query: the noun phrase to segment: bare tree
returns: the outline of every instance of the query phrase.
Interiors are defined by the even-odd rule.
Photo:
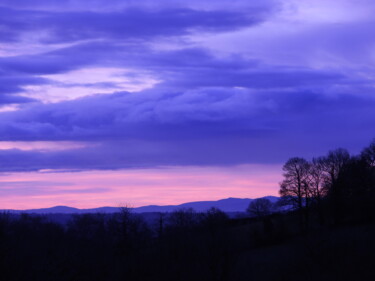
[[[320,158],[313,158],[311,162],[309,172],[308,179],[310,187],[311,196],[319,203],[324,195],[325,195],[327,190],[326,187],[326,177],[324,160],[321,156]]]
[[[347,150],[342,148],[340,148],[329,152],[327,156],[323,158],[322,162],[324,166],[324,168],[326,175],[326,185],[327,189],[328,197],[331,203],[330,205],[333,211],[333,216],[335,223],[338,223],[339,221],[341,209],[340,204],[342,193],[341,188],[342,190],[342,182],[341,185],[338,181],[339,178],[346,165],[350,162],[350,156]]]
[[[303,230],[307,228],[309,219],[308,208],[310,195],[309,176],[310,164],[304,158],[295,157],[288,160],[283,167],[284,175],[283,173],[284,179],[281,183],[279,192],[283,199],[287,201],[294,206],[294,208],[298,210],[299,214],[300,224],[301,229]],[[304,221],[303,216],[305,219]]]
[[[364,149],[363,150],[361,153],[361,158],[367,162],[370,166],[375,167],[375,139],[373,139],[369,146]]]
[[[325,171],[325,165],[323,156],[318,158],[313,158],[310,164],[309,175],[310,195],[312,198],[313,202],[317,208],[317,212],[320,224],[324,224],[325,220],[324,215],[322,211],[322,199],[327,193],[327,174]]]
[[[265,198],[259,198],[252,201],[251,201],[247,209],[245,210],[252,216],[254,216],[260,218],[268,215],[271,214],[272,206],[272,205],[271,201]]]
[[[302,158],[295,157],[288,160],[283,167],[284,175],[283,173],[284,179],[280,184],[280,188],[279,192],[281,196],[287,198],[296,208],[301,210],[305,204],[305,200],[309,195],[308,188],[309,164],[306,160]]]
[[[349,152],[345,149],[341,148],[338,148],[338,149],[330,151],[329,152],[327,156],[322,158],[321,160],[326,174],[326,183],[328,187],[332,188],[337,180],[340,172],[346,163],[350,160],[350,156]]]

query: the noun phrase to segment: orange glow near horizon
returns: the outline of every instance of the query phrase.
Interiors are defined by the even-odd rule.
[[[277,165],[243,165],[234,167],[168,167],[149,169],[106,171],[60,172],[42,172],[8,173],[0,175],[0,209],[23,209],[42,208],[63,205],[80,208],[92,208],[104,206],[116,206],[127,205],[133,207],[148,205],[171,205],[194,201],[215,200],[231,197],[246,198],[253,198],[278,194],[278,184],[281,179],[281,167]]]

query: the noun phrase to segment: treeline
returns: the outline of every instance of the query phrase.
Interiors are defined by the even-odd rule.
[[[290,204],[299,212],[300,218],[300,226],[306,229],[309,227],[311,213],[317,215],[321,224],[332,223],[336,225],[354,222],[369,222],[374,220],[375,216],[375,140],[373,140],[368,147],[364,148],[360,154],[351,156],[346,149],[341,148],[331,151],[325,156],[314,158],[310,161],[299,157],[290,158],[283,167],[284,175],[284,179],[280,184],[280,194],[282,199],[279,203]]]
[[[179,210],[169,214],[158,214],[153,225],[147,224],[138,214],[132,214],[130,209],[125,208],[118,214],[86,214],[74,215],[66,225],[54,223],[42,216],[23,214],[19,216],[0,214],[0,279],[6,281],[40,281],[47,280],[60,281],[71,280],[90,281],[119,280],[208,281],[234,281],[257,280],[261,281],[340,280],[375,280],[373,263],[375,256],[375,224],[365,224],[341,228],[322,227],[301,236],[296,212],[265,214],[252,218],[230,219],[220,210],[212,209],[204,213],[197,213],[190,209]]]
[[[7,213],[0,214],[0,281],[41,281],[45,280],[62,281],[68,280],[93,281],[112,280],[169,281],[232,281],[259,280],[263,281],[338,280],[375,280],[374,262],[375,258],[374,190],[375,186],[375,140],[360,155],[352,156],[344,149],[331,150],[326,156],[308,160],[300,158],[290,158],[284,166],[284,179],[280,185],[281,200],[275,205],[265,198],[252,201],[247,211],[252,216],[232,219],[215,207],[203,213],[198,213],[191,209],[183,209],[170,213],[156,213],[151,224],[140,215],[132,213],[130,208],[122,208],[121,212],[113,214],[87,214],[73,215],[67,223],[62,224],[56,223],[44,216],[28,214],[14,215]]]
[[[247,233],[233,232],[235,226],[225,213],[215,208],[199,214],[192,209],[181,209],[168,214],[164,213],[155,214],[157,219],[151,224],[145,221],[141,215],[132,213],[130,208],[121,208],[121,212],[112,214],[84,214],[72,215],[71,219],[65,224],[56,223],[41,215],[27,214],[16,215],[8,213],[0,213],[0,279],[5,281],[38,280],[78,280],[82,281],[107,280],[227,280],[237,253],[242,247],[248,247]]]

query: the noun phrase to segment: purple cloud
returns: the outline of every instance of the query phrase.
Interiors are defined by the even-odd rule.
[[[350,94],[335,96],[311,92],[275,91],[255,92],[243,89],[231,90],[219,88],[187,92],[162,94],[153,92],[135,93],[119,93],[112,95],[99,95],[72,101],[53,104],[37,104],[24,110],[1,114],[0,132],[2,141],[19,140],[26,141],[67,140],[93,142],[98,146],[71,150],[42,152],[37,151],[3,150],[0,154],[1,161],[9,164],[2,169],[9,170],[69,169],[113,169],[175,165],[229,165],[251,163],[279,163],[295,154],[311,157],[317,154],[324,154],[326,150],[333,148],[338,144],[355,150],[360,147],[352,139],[364,140],[371,139],[373,132],[371,127],[363,128],[364,121],[375,122],[374,108],[375,100],[372,96],[361,96]],[[319,140],[313,136],[323,134]]]
[[[0,160],[9,164],[1,169],[8,171],[51,169],[116,169],[173,165],[231,165],[249,163],[280,163],[289,157],[297,155],[308,157],[324,154],[328,149],[343,146],[356,152],[373,137],[373,124],[375,120],[374,71],[369,62],[373,61],[374,32],[370,29],[372,20],[353,18],[344,21],[338,13],[332,13],[332,19],[307,11],[293,10],[275,1],[235,1],[230,6],[224,1],[170,1],[166,4],[156,4],[151,1],[114,1],[107,5],[101,0],[89,5],[84,1],[53,1],[39,0],[32,8],[26,0],[14,5],[12,1],[4,1],[0,9],[1,41],[10,46],[0,57],[0,105],[23,104],[18,111],[0,113],[0,141],[84,141],[95,146],[59,151],[44,151],[0,150]],[[69,73],[97,68],[118,70],[112,80],[98,76],[96,81],[69,81]],[[44,95],[54,94],[55,86],[68,97],[73,88],[81,87],[88,91],[87,96],[72,100],[51,103]],[[122,90],[122,84],[129,80],[135,85],[137,78],[143,82],[154,79],[152,85],[130,93]],[[31,96],[29,86],[42,87],[40,95]],[[29,44],[30,50],[21,47],[25,43]]]
[[[73,183],[65,182],[41,181],[1,181],[0,195],[3,197],[14,196],[30,196],[44,194],[42,195],[73,194],[80,194],[103,193],[107,192],[111,190],[110,188],[74,188],[67,189],[67,187],[71,187],[75,185]]]
[[[19,41],[25,33],[37,32],[44,33],[40,40],[46,43],[53,43],[72,42],[91,39],[116,39],[121,41],[132,40],[148,40],[159,37],[182,36],[198,31],[215,32],[234,30],[262,22],[267,15],[267,11],[258,9],[242,11],[218,10],[210,11],[187,8],[166,8],[154,10],[135,8],[129,8],[118,11],[103,12],[83,11],[41,11],[6,8],[0,8],[2,30],[3,34],[2,41]]]

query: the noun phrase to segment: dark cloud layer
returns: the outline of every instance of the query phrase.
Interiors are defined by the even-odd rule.
[[[114,1],[107,5],[102,1],[95,1],[90,8],[85,1],[40,1],[31,6],[25,0],[16,5],[11,1],[4,1],[0,7],[0,42],[10,46],[24,44],[37,45],[36,50],[15,52],[0,57],[0,105],[18,104],[23,106],[17,111],[0,113],[0,141],[72,141],[88,143],[89,147],[54,151],[5,149],[0,150],[0,161],[8,164],[1,167],[2,171],[33,171],[43,169],[114,169],[176,165],[230,165],[252,163],[280,163],[295,155],[310,157],[341,145],[356,152],[374,136],[375,106],[373,68],[363,63],[373,43],[373,32],[357,32],[365,24],[346,22],[342,25],[328,24],[322,28],[320,24],[288,34],[288,40],[270,48],[283,59],[283,63],[272,63],[250,51],[224,52],[225,46],[203,46],[192,38],[218,35],[259,28],[276,18],[280,7],[276,1],[234,1],[230,8],[225,2],[191,1],[156,5],[153,1]],[[72,71],[86,70],[93,68],[112,68],[124,70],[117,78],[132,79],[146,75],[158,81],[152,88],[131,93],[122,91],[106,94],[93,94],[108,89],[122,89],[117,81],[74,82],[55,80],[53,74],[63,76]],[[57,86],[65,89],[68,97],[72,87],[83,87],[92,90],[92,95],[69,101],[46,103],[43,96],[30,98],[28,86]],[[319,53],[328,53],[329,61],[311,63]],[[297,64],[295,60],[285,61],[293,50],[293,58],[302,58],[310,62],[303,65]],[[341,58],[349,59],[363,57],[360,64],[347,61]],[[250,46],[263,42],[242,42]],[[296,33],[300,33],[297,39],[290,39]]]
[[[103,39],[108,38],[120,40],[147,40],[159,37],[181,36],[189,34],[194,31],[215,32],[234,30],[261,22],[264,18],[265,11],[257,9],[253,14],[249,11],[232,11],[224,10],[208,11],[185,8],[173,8],[157,10],[150,10],[130,8],[121,11],[101,12],[61,12],[25,10],[21,10],[6,8],[0,8],[0,23],[2,27],[2,41],[17,41],[25,34],[33,32],[40,33],[40,41],[47,43],[53,43],[72,42],[91,39]]]
[[[38,141],[69,140],[94,142],[98,146],[71,150],[54,152],[5,150],[0,153],[1,162],[11,163],[2,169],[8,170],[69,169],[111,169],[145,167],[165,165],[228,165],[250,163],[276,163],[285,159],[292,151],[310,157],[331,148],[335,143],[353,148],[353,140],[370,139],[373,133],[372,127],[365,124],[375,122],[375,97],[348,95],[332,96],[309,92],[268,92],[262,93],[245,90],[218,89],[213,89],[171,94],[141,93],[120,93],[112,95],[100,95],[63,103],[44,105],[37,105],[27,110],[4,114],[0,126],[1,140]]]

